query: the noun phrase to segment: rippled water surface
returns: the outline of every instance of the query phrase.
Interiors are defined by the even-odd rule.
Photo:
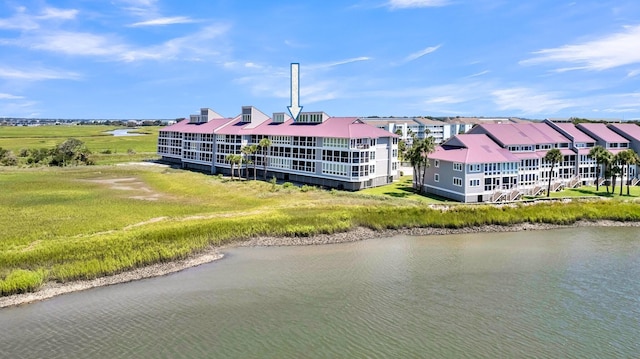
[[[229,249],[225,259],[168,276],[70,294],[39,303],[0,310],[0,358],[230,358],[444,357],[631,358],[640,354],[640,239],[636,228],[581,228],[561,230],[513,233],[390,238],[327,246]]]

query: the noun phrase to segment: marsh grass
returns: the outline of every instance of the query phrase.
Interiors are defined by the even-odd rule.
[[[92,153],[97,165],[116,163],[157,159],[157,140],[160,127],[154,126],[148,126],[129,130],[144,134],[143,136],[114,136],[106,132],[123,127],[94,125],[79,126],[63,125],[61,126],[50,126],[24,127],[4,126],[0,132],[0,147],[11,150],[17,154],[23,149],[44,148],[52,148],[70,138],[75,138],[84,142]]]
[[[570,224],[576,221],[606,219],[628,221],[640,221],[640,207],[636,202],[616,199],[575,200],[570,202],[549,201],[538,204],[518,204],[506,206],[464,205],[429,207],[424,202],[391,196],[352,193],[277,185],[268,182],[237,180],[163,167],[124,165],[65,168],[0,169],[0,210],[4,215],[0,217],[0,289],[3,295],[35,290],[44,282],[95,278],[128,270],[150,264],[183,258],[209,247],[261,235],[299,237],[342,232],[361,226],[373,229],[420,227],[457,228],[489,224],[508,225],[526,222]]]

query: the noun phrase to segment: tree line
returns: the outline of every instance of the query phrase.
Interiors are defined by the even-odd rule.
[[[61,167],[66,166],[89,165],[95,164],[92,154],[83,141],[74,138],[70,138],[52,148],[41,148],[21,149],[17,155],[11,150],[0,148],[0,165],[5,166],[16,166],[21,164],[25,164],[29,166],[57,166]]]

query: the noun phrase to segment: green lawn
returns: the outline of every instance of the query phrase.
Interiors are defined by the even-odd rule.
[[[623,200],[634,200],[640,198],[640,186],[631,186],[629,189],[629,196],[627,196],[627,186],[625,185],[622,192],[622,196],[620,196],[620,190],[619,186],[615,188],[615,193],[611,193],[611,186],[608,192],[606,186],[601,186],[597,191],[595,186],[582,186],[577,188],[567,189],[557,192],[552,192],[551,197],[578,197],[587,196],[598,197],[613,198]]]
[[[397,198],[401,198],[403,199],[417,201],[421,203],[458,203],[441,197],[430,194],[419,195],[415,190],[412,183],[413,177],[411,176],[402,176],[399,180],[387,185],[367,189],[357,192],[363,195],[382,196]]]

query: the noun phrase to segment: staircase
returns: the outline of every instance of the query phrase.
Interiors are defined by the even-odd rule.
[[[640,179],[636,178],[632,178],[631,181],[631,185],[633,186],[638,185],[639,182],[640,184]]]
[[[516,189],[510,192],[509,193],[507,197],[508,199],[508,201],[514,201],[520,199],[523,194],[522,192]]]
[[[555,182],[557,183],[553,183],[551,187],[551,191],[555,192],[560,190],[564,188],[564,187],[563,183],[559,182]]]
[[[580,183],[581,185],[581,180],[580,176],[575,176],[577,177],[573,177],[567,184],[566,187],[569,188],[574,188],[579,187]]]
[[[536,196],[540,195],[543,190],[545,189],[541,186],[535,186],[531,191],[531,195]]]
[[[490,202],[496,202],[500,200],[504,195],[504,193],[497,191],[499,192],[495,192],[492,196]]]

